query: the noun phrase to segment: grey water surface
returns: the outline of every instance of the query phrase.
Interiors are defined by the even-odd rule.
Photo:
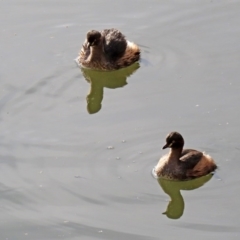
[[[166,1],[158,0],[140,1],[48,0],[35,1],[25,0],[0,0],[0,7],[0,157],[0,240],[53,240],[57,239],[76,240],[93,240],[97,239],[112,240],[184,240],[193,238],[197,240],[240,240],[240,210],[239,206],[240,164],[240,107],[240,1],[207,0],[193,1]],[[219,166],[217,174],[204,185],[194,190],[181,192],[184,202],[184,212],[180,218],[174,220],[161,213],[166,211],[169,198],[151,174],[151,170],[165,151],[161,150],[167,134],[172,130],[179,131],[185,137],[186,147],[205,151],[213,157]],[[142,52],[140,66],[120,74],[112,85],[110,78],[96,80],[96,74],[86,77],[74,61],[88,30],[117,27],[132,41],[140,45]],[[91,109],[88,101],[94,101]]]

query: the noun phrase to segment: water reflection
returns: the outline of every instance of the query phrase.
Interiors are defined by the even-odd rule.
[[[86,98],[87,104],[87,109],[90,114],[98,113],[97,112],[101,110],[104,91],[104,88],[108,88],[113,89],[122,87],[126,85],[127,85],[127,78],[131,75],[140,67],[139,63],[134,63],[134,64],[126,68],[121,69],[114,71],[106,72],[102,71],[98,71],[84,68],[81,68],[82,73],[85,78],[90,84],[90,89],[89,93]]]
[[[159,184],[162,188],[165,193],[168,194],[171,199],[168,205],[166,211],[162,214],[164,214],[169,218],[173,219],[177,219],[181,217],[183,215],[184,209],[184,200],[182,195],[181,194],[180,190],[193,190],[198,188],[202,186],[212,178],[212,174],[210,174],[193,180],[185,181],[174,181],[158,178],[158,182]]]

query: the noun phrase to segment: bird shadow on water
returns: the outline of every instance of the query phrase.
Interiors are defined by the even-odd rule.
[[[89,114],[93,114],[98,112],[101,110],[104,93],[104,88],[114,89],[123,87],[128,84],[127,82],[127,78],[131,76],[140,66],[138,62],[135,63],[131,65],[131,66],[114,71],[100,71],[83,68],[81,68],[82,73],[87,82],[90,84],[90,89],[88,94],[86,98],[87,104],[87,110]]]
[[[184,181],[173,181],[160,178],[157,179],[159,184],[165,193],[169,195],[170,199],[166,211],[162,213],[168,217],[168,218],[173,219],[178,219],[183,215],[184,211],[184,205],[185,207],[184,199],[181,193],[181,190],[193,190],[198,188],[202,186],[211,179],[213,175],[212,174],[208,174],[208,175],[198,178],[192,180]]]

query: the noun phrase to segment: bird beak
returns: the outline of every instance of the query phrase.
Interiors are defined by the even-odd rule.
[[[172,141],[170,144],[166,143],[163,147],[162,149],[169,148],[171,148],[174,143],[175,145],[175,141]]]
[[[170,146],[166,143],[162,148],[163,149],[165,149],[169,147]]]
[[[173,147],[172,146],[175,142],[176,141],[172,141],[172,142],[168,144],[168,143],[165,144],[162,149],[169,148]]]

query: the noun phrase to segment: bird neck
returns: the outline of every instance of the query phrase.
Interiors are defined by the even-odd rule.
[[[180,158],[182,153],[183,147],[179,147],[181,148],[172,148],[170,149],[169,158],[171,161],[178,161]]]
[[[102,59],[103,53],[102,44],[99,44],[99,45],[92,47],[91,47],[90,51],[91,49],[90,57],[89,61],[101,61]]]

